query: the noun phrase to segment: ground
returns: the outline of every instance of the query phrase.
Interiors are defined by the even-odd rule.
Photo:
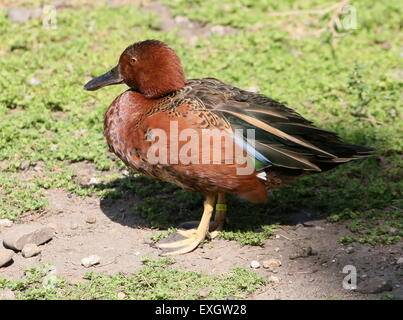
[[[345,13],[335,22],[338,2],[312,0],[301,3],[269,1],[164,1],[105,1],[95,5],[90,1],[57,2],[55,29],[47,27],[39,17],[22,23],[13,23],[6,11],[19,6],[38,9],[51,1],[4,1],[0,6],[0,31],[3,40],[0,47],[0,219],[12,219],[15,225],[36,222],[46,225],[50,223],[57,230],[54,238],[43,246],[41,255],[30,258],[15,253],[14,262],[0,269],[0,298],[7,293],[18,298],[39,299],[65,298],[158,299],[210,299],[353,299],[402,298],[402,264],[396,263],[402,256],[402,180],[401,81],[402,77],[399,23],[402,7],[385,0],[369,5],[364,1],[340,1],[344,5],[351,5],[357,14],[357,25],[345,24],[347,17]],[[377,148],[373,157],[341,167],[324,174],[306,177],[283,189],[270,192],[270,202],[265,205],[253,205],[233,197],[229,204],[229,220],[220,237],[189,254],[163,260],[152,243],[163,237],[181,222],[200,218],[202,197],[168,184],[152,180],[130,171],[108,151],[102,133],[103,115],[108,105],[125,88],[117,86],[91,93],[81,90],[84,82],[114,66],[121,51],[130,43],[151,38],[164,40],[178,52],[189,78],[211,76],[240,87],[262,93],[285,103],[323,128],[335,131],[346,141]],[[368,293],[343,289],[343,268],[348,265],[356,267],[359,284],[379,278],[389,281],[391,291]],[[101,258],[100,264],[89,268],[81,266],[81,259],[94,254]],[[263,261],[277,258],[282,264],[273,270],[263,268]],[[251,268],[252,261],[259,261],[260,268]],[[0,227],[0,239],[9,228]],[[52,285],[50,274],[56,277]]]

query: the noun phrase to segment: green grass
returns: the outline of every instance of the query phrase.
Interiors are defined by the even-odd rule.
[[[20,181],[3,173],[0,173],[0,218],[12,219],[13,220],[20,216],[23,212],[42,210],[47,205],[47,201],[43,194],[42,190],[38,188],[33,184]]]
[[[49,264],[27,269],[23,280],[8,280],[0,277],[0,289],[12,289],[18,299],[61,299],[96,300],[104,299],[111,300],[118,300],[118,293],[124,293],[124,299],[137,300],[199,299],[224,299],[230,296],[241,299],[257,290],[265,284],[264,278],[249,270],[234,267],[230,272],[215,276],[206,275],[202,273],[175,269],[169,266],[175,262],[167,258],[155,260],[145,258],[142,262],[146,265],[133,276],[119,274],[115,275],[110,275],[95,273],[87,273],[84,277],[84,281],[73,284],[58,276],[48,273],[51,269]],[[208,295],[201,297],[199,293],[203,289],[208,290]]]
[[[333,222],[346,221],[354,235],[340,240],[344,243],[358,241],[366,243],[394,243],[402,238],[402,194],[403,186],[402,135],[401,26],[402,6],[397,2],[384,0],[373,3],[364,0],[350,1],[357,11],[358,29],[349,31],[339,30],[345,36],[333,42],[329,30],[317,36],[309,32],[325,26],[331,15],[268,16],[268,11],[283,11],[325,8],[330,5],[324,0],[294,1],[198,1],[165,1],[174,12],[204,22],[230,25],[237,28],[236,34],[201,39],[192,47],[174,32],[167,33],[158,30],[158,17],[143,12],[137,7],[80,6],[57,11],[57,29],[50,30],[43,27],[41,19],[34,19],[24,24],[10,24],[3,9],[0,13],[0,179],[0,218],[17,219],[22,213],[42,210],[47,206],[44,190],[59,188],[84,196],[94,195],[104,198],[118,198],[127,190],[132,190],[141,202],[132,210],[143,216],[151,227],[165,229],[175,227],[179,222],[200,218],[202,196],[184,191],[174,186],[142,177],[125,178],[109,173],[125,166],[109,155],[103,136],[103,114],[114,97],[124,90],[124,86],[113,86],[91,93],[84,91],[81,86],[93,76],[101,74],[116,64],[120,52],[128,45],[136,41],[153,38],[163,40],[178,52],[189,78],[212,76],[242,88],[258,86],[260,92],[285,103],[323,128],[335,131],[347,142],[376,147],[373,158],[342,166],[327,173],[303,178],[286,188],[272,192],[269,204],[257,206],[232,197],[229,206],[229,223],[221,237],[244,244],[262,245],[278,223],[286,223],[286,216],[302,209],[316,211]],[[101,176],[101,183],[86,186],[76,179],[78,172],[70,167],[72,163],[82,161],[93,163]],[[42,164],[44,171],[24,176],[24,169],[27,165]],[[36,86],[28,85],[32,76],[42,81]]]

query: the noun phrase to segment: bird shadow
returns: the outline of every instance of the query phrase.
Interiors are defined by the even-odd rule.
[[[347,210],[356,210],[364,205],[362,199],[368,196],[365,192],[367,188],[363,182],[361,172],[366,169],[367,175],[382,175],[381,169],[370,160],[363,160],[368,164],[349,164],[325,173],[301,178],[287,187],[269,192],[269,201],[264,204],[256,204],[250,203],[236,196],[228,195],[228,219],[225,230],[229,231],[246,232],[250,231],[259,232],[267,225],[277,224],[286,225],[295,225],[302,224],[308,227],[310,221],[325,219],[336,212],[341,212]],[[201,194],[184,190],[172,184],[150,178],[139,174],[115,179],[106,184],[100,183],[91,186],[97,190],[104,190],[104,196],[100,203],[101,211],[113,221],[134,228],[168,229],[174,227],[185,221],[200,219],[203,208],[203,198]],[[348,181],[349,185],[344,184]]]

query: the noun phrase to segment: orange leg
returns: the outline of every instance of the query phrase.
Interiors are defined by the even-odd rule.
[[[163,252],[162,255],[166,256],[169,255],[184,254],[192,251],[207,237],[209,229],[210,221],[214,210],[215,196],[207,195],[204,204],[204,211],[200,222],[196,230],[192,229],[184,231],[178,229],[178,234],[186,238],[185,239],[173,242],[165,242],[156,245],[162,249],[173,249],[175,250]]]

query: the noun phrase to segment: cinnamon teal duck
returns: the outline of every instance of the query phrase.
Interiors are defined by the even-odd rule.
[[[162,42],[155,40],[147,40],[130,45],[121,55],[118,65],[108,72],[91,80],[83,87],[87,90],[96,90],[109,85],[124,83],[130,88],[114,99],[105,115],[104,124],[104,134],[110,148],[127,166],[153,178],[164,180],[189,190],[203,193],[205,197],[204,210],[200,221],[195,227],[179,228],[176,235],[157,246],[163,249],[163,255],[182,254],[194,250],[206,237],[214,238],[223,227],[227,210],[225,194],[234,194],[252,202],[266,202],[269,189],[278,188],[288,184],[297,177],[323,172],[347,162],[369,156],[373,149],[342,142],[336,133],[319,128],[285,105],[265,96],[240,89],[213,78],[195,79],[186,79],[179,59],[175,52]]]

